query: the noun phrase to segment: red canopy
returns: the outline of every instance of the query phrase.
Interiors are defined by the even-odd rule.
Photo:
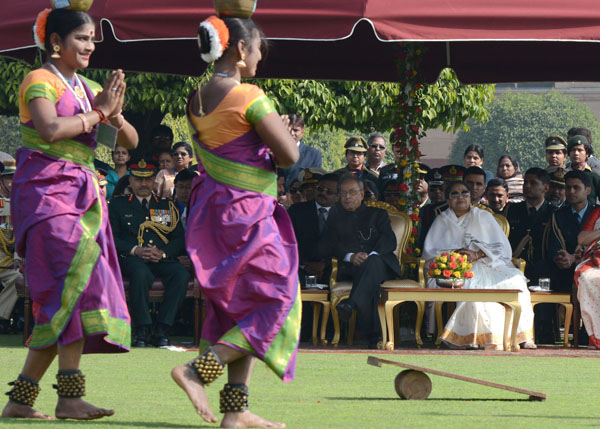
[[[431,82],[443,67],[452,66],[462,81],[469,82],[547,81],[575,80],[596,81],[600,64],[600,9],[596,0],[494,0],[305,0],[294,2],[287,0],[259,0],[254,19],[273,42],[269,58],[259,70],[259,77],[368,80],[397,80],[396,63],[398,41],[422,41],[426,47],[422,75]],[[90,11],[99,24],[98,35],[101,40],[92,59],[91,67],[197,75],[205,69],[195,47],[196,30],[200,20],[213,13],[213,0],[96,0]],[[31,60],[35,54],[31,34],[31,27],[37,13],[49,4],[49,0],[18,0],[4,6],[0,32],[0,54]]]

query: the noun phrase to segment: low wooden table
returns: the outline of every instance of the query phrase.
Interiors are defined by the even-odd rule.
[[[436,316],[441,315],[441,303],[446,302],[496,302],[502,304],[506,310],[503,338],[503,347],[505,351],[518,351],[519,347],[516,341],[516,335],[521,313],[521,306],[518,300],[519,289],[454,289],[432,288],[383,288],[381,299],[378,306],[378,310],[382,329],[382,344],[387,349],[393,349],[394,332],[393,313],[394,307],[405,301],[416,302],[418,310],[415,332],[416,341],[419,348],[423,344],[420,334],[421,325],[425,307],[425,302],[435,302],[440,304],[436,308]],[[438,333],[442,331],[442,324],[441,317],[436,317],[438,324]],[[509,327],[512,319],[511,345],[508,341]],[[441,344],[439,337],[435,344]],[[391,339],[389,343],[386,338]]]
[[[313,312],[312,340],[314,346],[320,345],[317,336],[317,328],[320,314],[321,306],[323,307],[323,318],[320,331],[320,337],[319,337],[321,345],[327,345],[327,341],[325,337],[326,333],[326,327],[330,312],[329,290],[307,289],[303,289],[301,292],[301,296],[302,302],[313,302],[321,305],[315,305]]]
[[[552,303],[562,305],[565,309],[564,343],[565,348],[570,346],[569,339],[569,332],[573,310],[573,305],[571,302],[571,293],[549,292],[531,292],[531,299],[532,307],[540,303]]]

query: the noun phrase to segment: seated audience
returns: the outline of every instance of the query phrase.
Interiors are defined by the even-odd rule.
[[[193,179],[197,177],[197,173],[189,169],[182,169],[176,176],[174,180],[174,200],[177,208],[180,214],[180,219],[183,227],[185,230],[187,223],[187,213],[192,186]]]
[[[590,130],[586,128],[582,127],[574,127],[569,129],[567,133],[567,141],[571,138],[577,135],[580,135],[585,137],[590,145],[592,145],[592,135]],[[594,172],[599,173],[600,169],[600,160],[591,153],[588,156],[587,163]],[[568,169],[570,166],[570,162],[566,166]]]
[[[514,203],[523,201],[523,177],[517,159],[513,155],[505,154],[500,157],[498,162],[497,177],[505,180],[509,188],[509,202]]]
[[[564,178],[565,182],[566,204],[552,214],[548,240],[548,260],[553,261],[550,272],[552,289],[559,292],[571,292],[575,267],[579,259],[577,238],[584,224],[595,206],[588,201],[587,197],[591,190],[589,177],[579,171],[569,171]],[[536,342],[549,342],[554,343],[554,329],[552,329],[552,322],[554,313],[553,306],[549,306],[545,310],[543,306],[539,311],[536,305]]]
[[[174,166],[174,162],[171,150],[161,150],[157,155],[160,172],[156,175],[156,179],[154,185],[154,191],[157,196],[164,198],[172,198],[173,194],[176,171]]]
[[[567,144],[565,140],[561,137],[557,135],[550,135],[545,141],[545,149],[546,161],[548,165],[546,169],[549,173],[553,172],[557,168],[564,168],[567,157]]]
[[[128,174],[127,163],[130,159],[130,154],[128,150],[116,144],[112,154],[112,159],[115,166],[114,169],[110,169],[106,174],[107,186],[107,200],[111,198],[113,195],[114,190],[117,183],[122,177]]]
[[[419,239],[417,247],[422,248],[429,229],[434,221],[435,217],[448,208],[446,200],[433,204],[426,205],[423,210],[420,211],[420,218],[421,216]],[[445,189],[451,184],[458,181],[462,182],[466,170],[463,166],[457,165],[447,165],[440,168],[439,171],[443,178],[443,183],[442,188],[445,196]]]
[[[295,204],[290,207],[289,213],[297,239],[299,254],[299,276],[302,287],[305,287],[305,275],[316,276],[318,283],[329,284],[329,276],[331,267],[330,258],[321,258],[318,254],[318,242],[323,234],[328,217],[336,210],[334,206],[338,200],[338,176],[332,173],[320,177],[316,191],[316,196],[314,200]]]
[[[398,202],[402,195],[406,193],[400,189],[400,184],[395,180],[389,180],[384,184],[383,195],[383,201],[397,208],[401,207]]]
[[[364,201],[378,201],[379,199],[379,195],[376,183],[370,180],[364,180],[364,184],[365,192]]]
[[[187,143],[182,141],[174,144],[171,153],[174,160],[174,166],[177,173],[184,169],[192,168],[193,151],[191,146]]]
[[[567,152],[571,162],[569,169],[569,171],[576,170],[582,171],[590,178],[591,184],[591,192],[588,197],[591,203],[595,204],[598,198],[600,198],[600,175],[593,171],[591,167],[587,163],[588,158],[593,152],[592,146],[588,141],[586,137],[579,135],[575,135],[568,140]]]
[[[513,252],[513,257],[525,259],[526,265],[525,276],[531,280],[535,285],[540,277],[548,277],[548,264],[544,257],[544,230],[549,223],[554,209],[544,198],[549,186],[549,176],[547,172],[540,168],[535,167],[528,170],[525,175],[523,189],[525,201],[510,205],[506,211],[506,216],[510,225],[509,239]]]
[[[380,133],[373,133],[368,137],[367,144],[368,149],[367,152],[367,159],[365,165],[365,167],[379,177],[379,172],[385,165],[384,160],[386,153],[387,143],[385,137]]]
[[[464,154],[464,164],[465,168],[474,167],[479,167],[483,169],[484,157],[484,151],[483,147],[477,144],[471,144],[465,149]],[[485,183],[487,184],[494,176],[492,172],[485,170]]]
[[[508,186],[506,182],[502,179],[498,178],[493,178],[488,182],[486,190],[487,205],[496,213],[506,216],[505,209],[507,208],[508,198]]]
[[[328,173],[324,169],[317,167],[311,167],[304,169],[298,173],[298,179],[301,183],[300,185],[300,189],[304,197],[304,201],[311,201],[315,199],[316,193],[316,189],[318,182],[321,177]]]
[[[286,178],[285,184],[288,188],[293,181],[297,179],[301,170],[311,167],[322,167],[322,155],[319,149],[306,145],[301,141],[305,131],[304,129],[305,125],[304,119],[299,114],[291,114],[287,116],[289,119],[290,133],[298,145],[299,153],[299,159],[293,166],[287,169],[283,169],[283,173]]]
[[[565,190],[565,181],[564,177],[566,170],[559,167],[555,167],[552,172],[550,168],[545,169],[549,172],[550,176],[549,188],[545,195],[545,198],[549,203],[552,206],[556,209],[560,208],[564,203],[566,199]]]
[[[12,187],[13,176],[16,171],[16,163],[13,157],[5,153],[1,153],[2,157],[0,164],[0,234],[2,234],[2,246],[0,246],[0,258],[2,265],[9,268],[0,270],[0,285],[3,286],[0,292],[0,333],[7,333],[12,329],[10,321],[15,305],[18,299],[16,285],[16,281],[24,278],[19,269],[23,266],[23,262],[10,243],[14,243],[14,235],[13,226],[11,221],[10,202],[10,194]]]
[[[283,173],[282,169],[278,168],[277,171],[278,176],[277,179],[277,187],[278,203],[282,206],[287,210],[292,204],[286,191],[285,184],[285,177]]]
[[[288,189],[289,198],[291,205],[307,201],[301,189],[301,182],[297,179],[293,180]]]
[[[130,184],[133,192],[131,196],[114,197],[109,204],[109,216],[122,273],[130,282],[128,303],[133,326],[135,330],[132,341],[133,347],[145,347],[149,341],[156,346],[165,346],[169,344],[168,332],[185,297],[188,283],[191,278],[190,273],[178,262],[177,257],[185,254],[184,230],[179,218],[179,212],[172,201],[157,197],[152,191],[156,173],[156,167],[152,162],[142,159],[137,162],[129,162]],[[150,338],[152,322],[149,309],[148,293],[156,276],[161,278],[165,288],[164,298],[159,310],[154,335]]]
[[[328,218],[325,231],[319,242],[319,258],[336,257],[339,262],[338,280],[351,280],[353,283],[349,299],[343,301],[336,306],[341,319],[346,322],[350,319],[353,309],[357,310],[359,318],[366,327],[365,331],[370,347],[375,348],[381,334],[377,306],[380,290],[380,284],[386,280],[402,275],[398,259],[394,252],[396,248],[396,238],[391,226],[387,211],[372,207],[365,206],[362,202],[364,195],[364,183],[355,176],[347,176],[340,179],[339,188],[340,204],[337,211]]]
[[[535,348],[533,341],[533,312],[525,277],[511,263],[511,248],[506,236],[494,218],[488,211],[470,205],[470,190],[461,182],[455,182],[447,187],[445,193],[449,208],[437,216],[426,237],[423,256],[428,262],[441,253],[455,251],[467,256],[468,261],[472,262],[474,277],[466,280],[464,288],[473,289],[520,289],[519,301],[523,307],[517,331],[517,343],[523,343],[524,348]],[[505,312],[503,305],[496,303],[480,303],[460,302],[441,333],[442,340],[454,347],[485,348],[502,350]],[[435,287],[435,279],[428,279],[429,287]]]
[[[577,287],[577,297],[580,305],[581,317],[589,338],[589,345],[594,346],[596,350],[600,350],[600,287],[597,287],[600,283],[600,207],[596,207],[592,212],[587,219],[578,237],[578,243],[585,248],[581,262],[577,266],[575,271],[574,280]]]
[[[117,184],[115,186],[111,200],[115,197],[120,196],[127,195],[131,195],[132,191],[130,185],[129,174],[125,176],[124,176],[118,180]]]
[[[417,189],[417,193],[419,194],[420,200],[418,208],[422,208],[430,203],[429,196],[429,187],[428,183],[425,178],[427,174],[431,169],[430,167],[425,164],[419,163],[418,165],[417,172],[419,175],[419,181]]]
[[[366,168],[364,164],[365,162],[365,155],[367,151],[367,143],[363,137],[359,136],[351,136],[344,145],[347,165],[344,167],[333,172],[341,176],[347,174],[351,174],[363,180],[368,179],[377,182],[378,176]]]
[[[464,176],[463,182],[469,189],[471,193],[471,204],[481,204],[486,201],[481,201],[484,197],[486,187],[486,176],[485,172],[481,167],[473,166],[466,169]]]
[[[438,168],[434,168],[429,171],[425,176],[425,180],[428,185],[428,196],[430,204],[434,204],[439,203],[445,201],[444,193],[442,188],[443,186],[443,178]]]

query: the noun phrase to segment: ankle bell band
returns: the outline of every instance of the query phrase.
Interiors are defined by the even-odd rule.
[[[229,384],[225,384],[224,389],[220,391],[220,413],[233,412],[240,412],[248,409],[248,387],[243,384]]]
[[[85,396],[85,375],[79,370],[60,370],[57,375],[57,383],[52,386],[56,389],[59,397],[72,398],[77,398]]]
[[[19,404],[26,405],[33,407],[36,399],[41,389],[38,383],[26,377],[19,375],[15,381],[9,382],[9,386],[13,386],[11,390],[5,394],[9,396],[9,400]]]
[[[188,364],[197,374],[201,382],[206,386],[207,386],[224,373],[224,365],[210,346],[206,351]]]

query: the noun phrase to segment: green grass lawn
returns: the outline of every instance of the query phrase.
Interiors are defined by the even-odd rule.
[[[250,406],[253,411],[268,418],[285,422],[288,428],[353,428],[422,427],[447,428],[514,427],[574,428],[600,425],[600,360],[596,358],[575,358],[515,356],[476,356],[472,354],[447,356],[399,355],[379,355],[384,358],[461,374],[546,393],[549,399],[544,402],[531,402],[523,395],[432,375],[433,390],[427,401],[404,401],[396,395],[393,384],[394,378],[401,368],[390,366],[374,367],[366,364],[368,354],[322,353],[300,352],[295,382],[284,384],[262,363],[257,364],[250,388]],[[87,379],[87,400],[97,405],[117,410],[115,416],[102,420],[86,422],[67,421],[41,422],[29,420],[0,419],[0,427],[27,428],[84,426],[88,428],[171,428],[216,427],[204,423],[194,412],[184,393],[172,382],[169,373],[173,366],[189,361],[196,355],[192,352],[178,353],[149,347],[120,355],[88,355],[83,358],[82,367]],[[16,378],[26,356],[26,349],[19,345],[19,337],[2,335],[0,339],[0,384],[8,391],[6,383]],[[35,407],[44,412],[53,413],[57,396],[52,386],[57,369],[55,362],[41,383],[42,390]],[[218,393],[227,378],[223,377],[208,388],[209,399],[218,418]]]

